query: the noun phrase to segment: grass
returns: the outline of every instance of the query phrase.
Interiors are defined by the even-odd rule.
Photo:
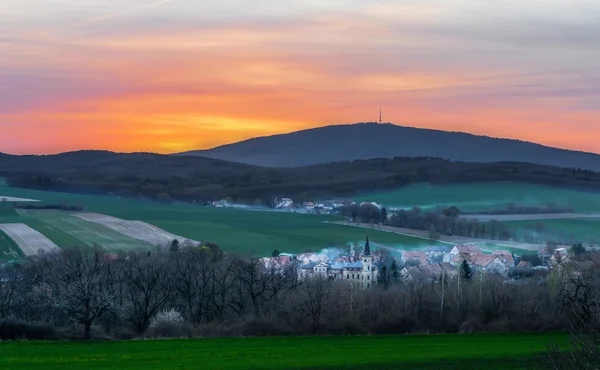
[[[502,182],[493,182],[491,183],[482,183],[454,184],[439,186],[431,186],[427,184],[418,184],[399,189],[394,191],[365,194],[358,198],[362,201],[373,201],[391,207],[402,207],[409,208],[415,206],[423,208],[434,208],[439,205],[455,205],[461,210],[469,212],[489,210],[491,208],[503,208],[509,203],[524,205],[545,205],[553,203],[559,206],[572,206],[576,212],[585,213],[600,213],[600,193],[583,192],[557,188],[549,186],[522,183]]]
[[[195,240],[215,242],[228,252],[253,253],[260,256],[269,255],[275,249],[285,252],[299,253],[308,249],[317,250],[332,246],[342,246],[349,242],[362,241],[366,236],[384,245],[402,248],[414,248],[429,244],[427,240],[374,230],[367,230],[325,223],[323,221],[343,219],[336,216],[323,216],[276,212],[262,212],[201,207],[185,204],[162,204],[153,202],[102,196],[50,192],[13,188],[0,185],[0,193],[9,196],[38,199],[45,203],[84,203],[87,211],[102,213],[128,220],[141,220],[155,225],[169,232]],[[53,222],[51,216],[47,219],[37,216],[43,222],[58,229],[65,231],[62,227]],[[75,239],[83,240],[83,235],[70,233]]]
[[[24,256],[22,252],[15,242],[10,238],[7,234],[0,230],[0,261],[5,261],[18,260],[24,258]]]
[[[533,356],[544,351],[547,345],[556,344],[566,349],[569,337],[565,334],[466,334],[462,335],[309,337],[210,339],[109,342],[18,342],[0,343],[0,368],[21,369],[43,368],[47,370],[67,369],[112,368],[118,369],[287,369],[399,369],[403,368],[468,369],[482,368],[491,369],[522,368],[540,368]]]

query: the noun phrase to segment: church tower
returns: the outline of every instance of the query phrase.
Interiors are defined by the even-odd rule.
[[[362,262],[362,277],[361,281],[363,286],[368,288],[372,286],[376,283],[376,277],[377,279],[376,270],[373,265],[373,258],[371,254],[370,245],[368,237],[367,236],[366,240]]]

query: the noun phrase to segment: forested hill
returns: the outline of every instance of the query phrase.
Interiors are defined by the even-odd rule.
[[[596,191],[600,190],[600,173],[586,170],[563,168],[515,162],[485,163],[454,162],[437,158],[403,158],[362,160],[292,168],[267,168],[233,163],[192,156],[177,157],[145,153],[123,154],[105,152],[83,151],[50,156],[0,156],[0,176],[5,176],[11,186],[47,190],[102,194],[113,193],[121,196],[168,200],[173,199],[202,202],[230,197],[236,201],[252,203],[259,199],[262,204],[270,204],[275,196],[290,196],[299,201],[325,197],[350,196],[365,191],[386,190],[421,182],[430,182],[435,184],[494,181],[512,181],[534,183]]]
[[[197,155],[234,162],[271,167],[292,167],[360,159],[406,157],[433,157],[444,158],[454,161],[481,162],[495,162],[514,161],[565,167],[577,167],[594,170],[600,170],[600,155],[589,153],[559,149],[528,142],[479,136],[465,133],[406,127],[389,124],[361,123],[360,124],[328,126],[286,134],[252,139],[208,150],[187,152],[179,155]]]

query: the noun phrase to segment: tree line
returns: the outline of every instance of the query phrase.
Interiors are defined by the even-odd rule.
[[[399,276],[399,264],[389,256],[381,258],[379,285],[371,289],[362,289],[346,281],[316,278],[298,282],[295,264],[265,267],[260,260],[220,253],[216,246],[172,246],[151,252],[125,253],[116,256],[105,253],[102,248],[77,248],[40,256],[22,265],[6,265],[0,271],[0,339],[120,339],[166,337],[277,335],[444,333],[487,331],[534,331],[568,329],[568,316],[563,308],[558,285],[539,278],[533,278],[518,284],[508,284],[502,276],[480,276],[462,272],[457,280],[443,275],[434,282],[428,279],[417,279],[405,283]]]
[[[460,211],[456,206],[429,211],[425,211],[418,207],[410,209],[402,209],[389,213],[386,208],[380,208],[371,204],[365,204],[361,206],[354,204],[340,208],[340,213],[355,222],[358,221],[364,223],[381,224],[395,227],[426,231],[431,239],[435,242],[441,236],[460,236],[474,238],[542,244],[549,243],[570,245],[582,242],[576,236],[571,233],[547,229],[543,222],[516,226],[493,220],[482,222],[475,219],[460,218]],[[598,241],[590,237],[589,242],[594,244]]]

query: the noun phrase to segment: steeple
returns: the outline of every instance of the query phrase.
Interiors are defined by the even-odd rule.
[[[364,256],[369,256],[371,255],[369,239],[367,236],[366,240],[364,252]]]

